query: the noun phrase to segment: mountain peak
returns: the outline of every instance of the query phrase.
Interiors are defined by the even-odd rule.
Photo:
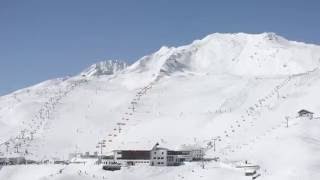
[[[108,75],[112,75],[126,68],[127,68],[128,64],[126,62],[118,60],[109,60],[105,61],[102,61],[92,65],[81,73],[82,76],[90,77],[95,76]]]

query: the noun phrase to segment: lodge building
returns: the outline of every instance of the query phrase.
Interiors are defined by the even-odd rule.
[[[112,158],[106,158],[102,159],[102,163],[106,165],[115,165],[115,164],[123,166],[132,166],[138,164],[143,164],[153,166],[178,166],[183,164],[184,162],[189,161],[197,160],[203,158],[204,155],[203,150],[197,150],[199,149],[184,151],[185,150],[180,151],[176,151],[170,150],[166,148],[158,147],[158,143],[150,150],[114,150]]]

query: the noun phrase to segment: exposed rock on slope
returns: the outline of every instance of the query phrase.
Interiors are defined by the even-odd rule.
[[[110,60],[106,61],[103,61],[92,65],[87,69],[80,74],[83,76],[89,77],[93,76],[110,75],[112,75],[127,68],[128,64],[125,62],[117,60]]]

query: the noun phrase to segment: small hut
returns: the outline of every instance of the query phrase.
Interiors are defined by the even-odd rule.
[[[311,119],[313,118],[313,115],[314,113],[304,109],[300,110],[298,113],[298,117],[301,117]]]

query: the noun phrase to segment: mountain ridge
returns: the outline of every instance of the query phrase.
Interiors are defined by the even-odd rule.
[[[157,51],[149,55],[143,57],[127,68],[126,72],[144,73],[149,75],[162,77],[177,74],[229,74],[239,76],[284,76],[304,73],[319,67],[320,63],[320,46],[312,44],[308,44],[294,41],[290,41],[274,33],[249,34],[243,33],[215,33],[207,36],[200,40],[195,40],[190,44],[178,47],[169,47],[163,46]]]
[[[9,156],[21,155],[28,149],[27,158],[42,160],[48,158],[66,159],[67,154],[77,152],[97,151],[96,146],[99,141],[107,142],[103,153],[107,154],[116,149],[149,149],[157,142],[170,149],[192,146],[204,147],[214,138],[219,136],[222,140],[217,143],[217,151],[207,150],[208,157],[219,157],[222,163],[232,165],[232,161],[248,160],[257,163],[269,173],[262,174],[270,179],[292,179],[290,172],[302,169],[301,177],[309,177],[304,174],[317,175],[318,158],[319,151],[314,150],[315,143],[303,140],[309,138],[320,139],[320,133],[316,130],[320,127],[319,118],[311,120],[298,119],[296,114],[301,108],[314,112],[314,117],[319,117],[320,104],[318,100],[320,83],[320,73],[317,60],[320,47],[288,41],[273,34],[267,33],[258,35],[237,34],[233,35],[216,34],[182,47],[163,47],[152,54],[145,56],[126,68],[108,71],[110,66],[92,67],[85,76],[80,75],[47,81],[0,98],[0,151]],[[289,120],[289,129],[285,125],[287,116]],[[278,158],[270,159],[270,152]],[[290,71],[282,66],[285,61]],[[10,143],[6,152],[6,142]],[[180,173],[173,168],[172,173]],[[18,144],[21,150],[15,150]],[[157,175],[161,180],[165,176]],[[191,166],[198,167],[198,163]],[[269,56],[278,51],[274,56]]]

